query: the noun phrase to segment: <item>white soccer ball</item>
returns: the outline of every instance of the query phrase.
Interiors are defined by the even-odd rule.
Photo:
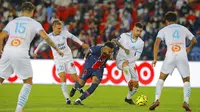
[[[141,95],[137,97],[136,101],[136,105],[141,106],[146,106],[148,104],[148,100],[147,96],[143,95]]]

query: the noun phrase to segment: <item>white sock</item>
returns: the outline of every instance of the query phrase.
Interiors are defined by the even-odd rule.
[[[18,99],[16,110],[15,112],[22,112],[22,110],[24,106],[28,99],[31,89],[32,85],[28,84],[24,84],[19,94]]]
[[[163,88],[164,82],[164,80],[160,79],[159,79],[156,85],[156,92],[155,97],[155,101],[160,99],[161,93]]]
[[[133,90],[128,92],[126,99],[127,97],[127,99],[131,99],[132,96],[136,93],[138,88],[133,88]]]
[[[184,92],[183,90],[184,94],[184,101],[187,103],[189,103],[189,99],[191,90],[190,82],[185,82],[184,85]]]
[[[67,87],[65,82],[61,82],[61,87],[63,94],[65,98],[65,99],[69,98]]]
[[[81,101],[81,99],[79,98],[74,101],[76,102],[77,101]]]

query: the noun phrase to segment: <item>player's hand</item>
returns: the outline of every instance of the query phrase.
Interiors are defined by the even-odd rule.
[[[153,60],[152,65],[154,68],[156,66],[157,60]]]
[[[34,60],[35,58],[36,60],[37,54],[38,53],[33,53]]]
[[[89,48],[89,45],[88,44],[84,44],[83,42],[82,47],[82,48],[87,49]]]
[[[116,41],[118,40],[115,39],[113,39],[110,41],[116,44],[117,42]]]
[[[64,54],[59,48],[58,51],[57,51],[59,55],[63,57],[64,55]]]
[[[188,55],[191,51],[191,48],[187,47],[186,50],[186,51]]]
[[[130,54],[130,50],[129,49],[125,49],[125,52],[128,56]]]

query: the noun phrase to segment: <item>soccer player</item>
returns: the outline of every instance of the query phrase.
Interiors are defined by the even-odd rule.
[[[61,88],[66,101],[66,104],[71,104],[68,93],[66,83],[66,73],[70,74],[70,75],[74,81],[78,81],[79,78],[78,78],[74,63],[74,62],[71,50],[68,45],[67,42],[67,38],[69,38],[73,40],[82,46],[82,48],[89,48],[89,45],[87,44],[85,44],[78,39],[77,37],[65,30],[62,30],[63,23],[59,20],[57,19],[53,21],[52,26],[53,32],[49,34],[50,38],[55,42],[56,46],[57,46],[64,52],[64,56],[63,57],[59,56],[59,55],[51,46],[51,48],[53,52],[54,59],[56,67],[56,72],[59,76],[61,81]],[[38,46],[36,50],[34,52],[34,57],[38,56],[37,55],[38,50],[44,45],[47,44],[45,41],[42,41]],[[83,92],[82,88],[81,90],[80,88],[80,92]]]
[[[28,99],[28,97],[30,93],[32,85],[32,81],[33,73],[31,64],[28,53],[31,41],[32,41],[36,33],[38,33],[49,45],[53,47],[58,54],[62,56],[64,55],[62,51],[56,47],[55,43],[51,40],[42,27],[41,24],[30,18],[34,15],[33,14],[35,7],[31,2],[26,2],[22,4],[22,16],[15,19],[9,22],[0,34],[0,55],[2,52],[2,56],[0,60],[0,84],[2,84],[4,80],[8,78],[14,71],[20,79],[22,79],[24,84],[19,94],[18,99],[16,110],[16,112],[22,112],[22,110],[24,106]],[[2,44],[3,39],[7,37],[8,35],[9,37],[3,51],[2,50]]]
[[[127,95],[125,98],[125,102],[127,102],[129,104],[133,105],[135,104],[131,98],[137,91],[139,86],[138,81],[138,75],[137,70],[136,72],[134,65],[135,67],[135,61],[137,61],[140,57],[143,50],[144,44],[143,40],[139,37],[143,29],[143,25],[142,24],[138,22],[137,24],[136,22],[132,31],[127,33],[122,33],[118,39],[119,40],[111,40],[116,43],[120,48],[117,55],[116,60],[116,62],[118,69],[122,70],[124,74],[125,78],[126,82],[127,80],[129,90]]]
[[[92,79],[92,83],[90,87],[76,100],[75,99],[74,105],[84,105],[80,102],[82,101],[92,94],[98,86],[102,79],[105,66],[108,59],[110,59],[110,57],[112,57],[115,45],[111,42],[106,42],[104,46],[95,46],[90,48],[87,52],[85,56],[86,60],[84,66],[83,73],[80,79],[80,81],[75,83],[75,88],[72,88],[69,95],[74,96],[76,89],[78,89],[82,88],[85,84],[87,80],[87,79],[91,78]]]
[[[167,46],[167,51],[166,56],[161,69],[160,76],[156,85],[155,100],[155,102],[150,106],[149,110],[154,110],[160,103],[159,101],[162,89],[165,81],[169,74],[172,74],[173,70],[177,68],[182,78],[184,85],[184,92],[183,90],[184,96],[184,102],[182,106],[187,111],[191,111],[191,109],[188,104],[189,103],[190,91],[191,90],[190,83],[190,73],[188,61],[187,57],[187,53],[189,53],[193,46],[193,45],[197,43],[197,40],[195,39],[193,34],[185,27],[176,23],[177,21],[177,17],[176,13],[170,11],[166,13],[165,17],[165,21],[167,25],[167,26],[161,29],[158,33],[156,40],[154,44],[154,59],[152,63],[153,66],[155,66],[157,61],[157,56],[161,40],[164,40]],[[191,44],[186,48],[186,41],[185,43],[186,38],[190,40],[191,40]]]

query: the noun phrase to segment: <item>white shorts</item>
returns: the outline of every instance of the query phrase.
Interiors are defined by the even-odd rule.
[[[163,63],[161,70],[162,73],[167,74],[172,74],[173,70],[176,68],[177,68],[179,72],[183,79],[184,78],[190,76],[190,75],[189,65],[187,57],[179,56],[170,56],[166,57]]]
[[[21,79],[26,79],[30,77],[33,77],[33,72],[30,60],[28,55],[23,55],[19,53],[9,52],[11,53],[7,52],[8,53],[4,52],[2,55],[1,59],[0,60],[0,77],[4,79],[8,79],[13,73],[13,72]],[[18,56],[15,55],[17,54]]]
[[[68,73],[69,74],[73,74],[77,73],[76,70],[75,65],[73,59],[71,60],[69,60],[65,62],[55,62],[56,66],[56,73],[58,74],[62,72]]]
[[[128,76],[127,74],[127,76],[124,74],[126,81],[129,82],[131,80],[138,81],[138,74],[136,70],[135,69],[135,64],[133,63],[128,65],[129,67],[129,71],[130,75]],[[124,61],[125,63],[125,60],[116,60],[117,67],[119,70],[123,70],[122,65]]]

